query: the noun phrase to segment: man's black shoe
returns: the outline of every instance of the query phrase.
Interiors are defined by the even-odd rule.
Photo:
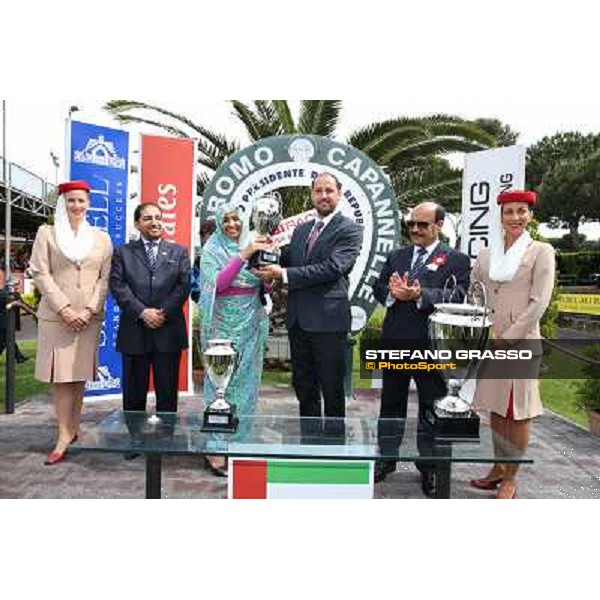
[[[140,456],[140,454],[135,452],[128,452],[124,454],[124,459],[128,461],[134,460]]]
[[[421,486],[423,493],[428,497],[433,499],[436,495],[436,487],[435,474],[432,472],[421,472]]]
[[[396,462],[392,461],[378,461],[375,463],[374,474],[374,482],[378,483],[386,479],[387,475],[394,472],[396,468]]]

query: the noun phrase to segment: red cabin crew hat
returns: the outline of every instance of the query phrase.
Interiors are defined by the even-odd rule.
[[[497,199],[497,203],[501,205],[502,204],[512,202],[524,202],[530,205],[535,205],[537,200],[537,196],[536,192],[532,191],[514,190],[509,190],[499,194]]]
[[[90,185],[85,181],[73,181],[62,183],[58,185],[58,191],[61,195],[67,192],[77,190],[81,190],[85,191],[89,193],[91,189]]]

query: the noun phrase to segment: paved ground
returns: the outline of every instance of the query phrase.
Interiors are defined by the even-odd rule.
[[[121,455],[93,454],[85,453],[70,456],[67,461],[53,468],[45,467],[42,462],[51,447],[53,436],[52,408],[47,396],[38,396],[19,406],[15,415],[0,415],[0,498],[144,498],[144,460],[124,461]],[[530,452],[535,464],[522,468],[519,487],[519,498],[600,498],[600,439],[554,415],[548,414],[535,421]],[[227,498],[226,480],[216,478],[202,468],[199,457],[165,457],[163,476],[164,496],[168,498]],[[399,463],[398,470],[384,482],[375,486],[375,498],[423,498],[419,484],[419,475],[412,464]],[[273,388],[263,389],[259,411],[268,414],[296,414],[297,406],[290,388]],[[470,477],[483,475],[486,467],[479,465],[454,466],[452,494],[454,498],[491,498],[490,492],[480,492],[468,487]],[[120,407],[118,402],[102,400],[85,405],[83,426],[98,422],[109,412]],[[376,414],[379,400],[372,390],[358,390],[358,399],[349,405],[349,413]],[[181,411],[201,411],[201,401],[198,396],[181,401]]]

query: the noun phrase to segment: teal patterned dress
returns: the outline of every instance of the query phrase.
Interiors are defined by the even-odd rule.
[[[236,368],[226,392],[226,399],[237,406],[238,415],[251,415],[255,412],[261,380],[265,345],[268,333],[268,317],[259,299],[261,280],[252,274],[244,265],[231,284],[234,288],[249,288],[253,290],[252,295],[225,295],[217,294],[216,283],[218,275],[248,242],[248,228],[241,215],[243,225],[239,243],[232,240],[223,232],[223,217],[228,213],[237,212],[236,208],[226,204],[218,210],[216,217],[217,228],[203,249],[200,267],[201,290],[199,303],[202,320],[201,348],[204,353],[209,339],[231,339],[238,355]],[[206,407],[215,398],[215,388],[207,376],[204,385],[204,403]]]

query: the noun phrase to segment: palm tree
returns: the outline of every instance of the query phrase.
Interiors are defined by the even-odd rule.
[[[462,173],[460,169],[453,169],[444,157],[452,153],[482,150],[496,145],[495,137],[474,124],[456,116],[440,114],[417,118],[399,118],[372,124],[351,134],[348,139],[349,144],[361,150],[380,165],[386,167],[401,207],[410,207],[427,198],[437,197],[449,210],[457,210],[460,205]]]
[[[452,153],[477,151],[498,145],[496,137],[475,123],[456,116],[440,114],[417,118],[399,118],[372,124],[351,133],[346,142],[362,151],[387,171],[401,206],[409,207],[426,198],[436,197],[452,211],[460,207],[461,170],[452,168],[445,157]],[[234,99],[231,103],[234,115],[244,126],[250,141],[254,142],[269,136],[285,134],[309,134],[334,138],[342,107],[340,100],[301,100],[298,121],[294,120],[289,104],[284,100],[256,100],[250,105]],[[175,136],[198,138],[198,162],[205,168],[199,176],[197,193],[202,194],[212,175],[224,160],[240,149],[238,144],[200,124],[195,123],[186,117],[158,106],[135,101],[113,100],[104,106],[119,122],[144,124],[158,127]],[[299,188],[291,188],[284,191],[286,214],[294,214],[304,209],[308,202],[307,193]]]

